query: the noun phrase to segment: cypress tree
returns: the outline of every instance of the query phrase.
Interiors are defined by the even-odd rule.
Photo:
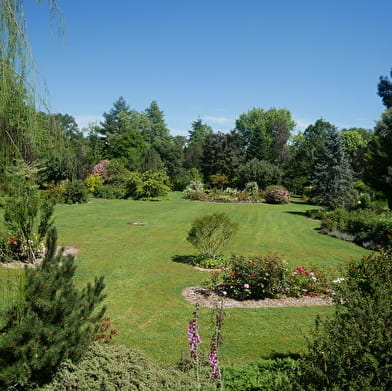
[[[59,252],[56,247],[57,235],[56,231],[54,227],[48,232],[47,243],[47,252],[43,260],[42,265],[35,269],[31,268],[25,268],[26,282],[24,289],[24,299],[21,304],[12,306],[5,314],[3,326],[0,330],[0,389],[6,389],[12,385],[24,386],[34,384],[42,384],[50,380],[51,375],[55,372],[62,360],[67,359],[78,361],[92,340],[92,336],[97,325],[102,318],[106,307],[96,310],[97,306],[102,302],[105,296],[102,292],[104,288],[103,277],[95,278],[94,284],[88,283],[86,287],[80,291],[76,289],[73,280],[76,268],[73,255],[63,256],[64,247]]]

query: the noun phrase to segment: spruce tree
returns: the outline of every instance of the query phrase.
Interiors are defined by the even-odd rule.
[[[347,206],[351,200],[351,195],[353,172],[348,155],[346,151],[344,141],[336,130],[329,133],[327,137],[324,145],[320,152],[316,157],[315,162],[312,185],[314,186],[313,193],[313,199],[315,203],[333,208]]]
[[[31,268],[25,268],[26,282],[24,290],[24,300],[22,304],[12,306],[3,317],[4,321],[3,326],[0,330],[0,390],[16,385],[22,389],[28,385],[46,383],[58,367],[62,360],[67,359],[78,361],[92,340],[92,336],[97,325],[103,316],[106,308],[96,309],[106,296],[102,293],[104,286],[103,277],[95,278],[94,284],[88,283],[86,287],[80,291],[76,289],[73,280],[76,268],[73,255],[63,256],[64,249],[58,251],[56,246],[57,236],[55,228],[49,231],[47,239],[47,252],[43,260],[42,265],[35,269]]]

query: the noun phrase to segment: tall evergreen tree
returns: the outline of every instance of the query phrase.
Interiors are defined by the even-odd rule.
[[[104,120],[101,124],[101,133],[106,136],[122,133],[125,129],[126,124],[124,122],[124,117],[130,113],[130,108],[123,97],[121,95],[118,100],[113,103],[113,106],[109,112],[103,114]]]
[[[392,210],[392,108],[390,108],[385,112],[384,112],[380,121],[378,121],[375,131],[375,136],[369,145],[369,150],[366,159],[366,166],[364,172],[364,181],[377,190],[383,192],[388,202],[389,209]]]
[[[96,278],[94,284],[89,284],[81,291],[77,290],[73,280],[76,268],[73,255],[63,256],[63,249],[57,253],[56,241],[57,237],[56,230],[52,229],[48,234],[47,245],[47,252],[41,265],[36,269],[30,268],[25,270],[26,278],[24,297],[24,302],[9,309],[5,316],[5,325],[0,331],[0,389],[6,389],[10,386],[18,385],[22,389],[29,384],[41,384],[48,381],[63,359],[68,359],[75,361],[81,358],[87,347],[92,341],[92,336],[105,311],[104,307],[97,311],[97,307],[105,297],[103,293],[104,286],[103,277]]]
[[[150,126],[143,130],[143,136],[146,142],[152,145],[156,140],[161,139],[166,139],[169,135],[169,129],[168,129],[164,119],[164,113],[159,107],[156,101],[152,101],[149,107],[145,109],[145,114],[150,121]]]
[[[328,135],[325,143],[321,151],[316,157],[312,183],[314,187],[313,192],[313,201],[320,205],[325,205],[329,207],[342,207],[348,205],[351,200],[350,190],[352,189],[353,171],[347,154],[345,148],[345,144],[339,133],[336,130]]]
[[[226,134],[220,132],[212,134],[208,134],[205,138],[203,149],[202,164],[202,172],[205,179],[208,182],[210,175],[220,174],[225,175],[232,181],[235,177],[239,166],[244,160],[244,155],[241,146],[241,142],[238,132],[232,131]]]

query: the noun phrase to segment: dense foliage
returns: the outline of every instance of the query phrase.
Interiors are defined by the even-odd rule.
[[[353,261],[349,263],[344,280],[338,285],[334,296],[335,312],[331,319],[316,324],[316,329],[309,346],[309,355],[307,359],[305,368],[307,373],[304,378],[309,390],[348,390],[375,391],[390,390],[392,386],[391,366],[392,362],[392,302],[391,298],[392,284],[392,256],[382,253],[363,258],[358,262]]]
[[[101,303],[105,296],[102,292],[104,288],[103,277],[96,278],[94,284],[88,284],[81,292],[76,288],[73,280],[75,272],[74,257],[71,255],[63,256],[63,250],[57,251],[56,243],[57,239],[56,230],[51,228],[48,235],[47,251],[40,267],[26,269],[26,282],[24,288],[24,298],[22,303],[15,303],[9,308],[4,316],[4,324],[0,332],[0,388],[4,389],[12,385],[24,386],[35,383],[41,384],[49,380],[53,373],[64,359],[68,358],[75,361],[79,360],[91,342],[93,334],[97,324],[102,318],[105,308],[96,311],[97,306]]]
[[[216,213],[209,215],[201,216],[195,219],[192,223],[191,229],[188,233],[187,240],[197,249],[198,249],[203,257],[213,259],[220,254],[223,249],[228,243],[238,228],[238,223],[234,222],[224,213]]]

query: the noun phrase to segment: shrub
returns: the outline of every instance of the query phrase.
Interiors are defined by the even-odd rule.
[[[4,390],[8,387],[18,385],[22,390],[27,384],[34,383],[41,384],[46,382],[64,359],[78,360],[91,342],[96,323],[102,318],[105,309],[95,312],[95,310],[105,297],[102,293],[104,288],[103,277],[96,278],[94,284],[89,284],[81,291],[76,289],[73,279],[75,272],[74,257],[71,255],[63,256],[62,251],[58,252],[56,244],[57,235],[55,229],[48,231],[47,251],[41,265],[36,268],[25,268],[26,282],[24,288],[24,301],[20,304],[13,304],[3,316],[4,321],[2,325],[0,343],[0,389]]]
[[[301,376],[301,369],[298,360],[290,358],[279,358],[269,360],[255,361],[240,367],[229,367],[223,368],[224,388],[227,391],[300,391],[302,389],[298,381]]]
[[[108,199],[122,199],[127,198],[126,196],[127,192],[126,185],[124,184],[106,184],[102,186],[95,189],[94,196],[96,197]]]
[[[239,225],[231,220],[225,213],[214,213],[216,214],[201,216],[193,220],[191,228],[186,239],[206,258],[216,258],[227,244],[237,230]]]
[[[85,183],[87,190],[91,193],[95,195],[95,191],[99,189],[99,188],[103,186],[103,180],[99,174],[98,173],[94,173],[87,176],[86,180],[85,178]]]
[[[191,199],[200,199],[201,194],[205,193],[204,192],[204,184],[201,182],[197,181],[193,181],[189,183],[189,184],[183,192],[184,198]]]
[[[152,200],[156,199],[157,200],[167,196],[170,190],[169,186],[170,182],[165,172],[161,171],[157,172],[147,171],[142,174],[135,172],[130,173],[126,185],[126,196],[136,199],[148,200],[148,199]]]
[[[190,375],[177,370],[167,368],[152,361],[137,351],[115,344],[103,344],[94,343],[87,349],[83,358],[79,363],[73,363],[68,360],[64,361],[50,384],[39,389],[43,391],[68,391],[74,389],[80,391],[103,390],[140,391],[161,391],[168,390],[185,391],[197,389],[197,385]]]
[[[276,204],[289,204],[290,202],[290,193],[287,191],[280,188],[276,188],[278,189],[267,189],[264,193],[264,198],[267,203]]]
[[[271,255],[264,257],[256,257],[252,258],[234,257],[230,267],[225,274],[223,280],[229,296],[233,298],[241,300],[250,299],[261,299],[278,297],[278,295],[286,292],[287,282],[287,273],[286,262],[276,255]]]
[[[257,183],[258,182],[252,181],[254,182],[250,182],[246,183],[244,191],[250,194],[254,197],[258,197],[259,193],[259,187]]]
[[[83,182],[81,181],[70,181],[65,184],[65,190],[63,196],[64,202],[68,204],[83,203],[87,202],[88,198],[88,194],[87,189]]]
[[[309,344],[309,350],[308,359],[304,366],[306,373],[303,379],[307,384],[309,390],[337,390],[386,391],[392,389],[392,334],[392,301],[391,297],[392,285],[392,256],[385,253],[378,253],[365,257],[358,261],[352,261],[348,264],[344,280],[335,288],[336,292],[334,296],[335,312],[331,319],[316,322],[316,329]]]
[[[105,179],[107,175],[107,165],[111,162],[108,160],[101,160],[99,163],[94,166],[91,170],[91,174],[97,174],[103,179]]]
[[[228,177],[226,175],[222,174],[213,174],[215,175],[210,175],[210,181],[213,186],[216,187],[222,188],[229,183]]]
[[[306,295],[312,295],[325,294],[330,292],[330,289],[328,281],[328,277],[326,276],[314,267],[310,270],[304,267],[296,267],[288,278],[288,288],[286,291],[286,295],[294,297],[300,297]]]

